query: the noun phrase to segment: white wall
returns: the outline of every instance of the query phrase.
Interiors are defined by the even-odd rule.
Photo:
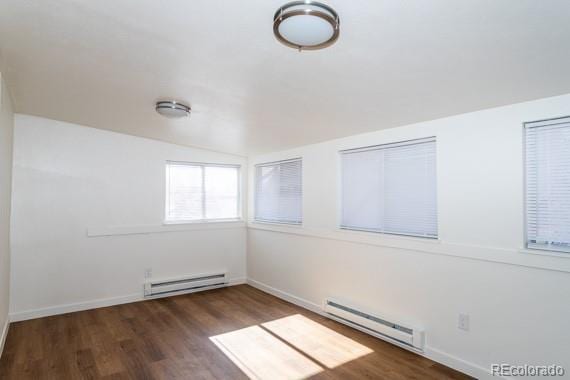
[[[570,312],[570,258],[563,255],[537,255],[523,250],[523,209],[522,122],[570,114],[570,95],[566,95],[356,136],[251,158],[249,172],[256,163],[303,156],[304,225],[297,228],[250,223],[248,233],[240,223],[182,226],[162,226],[164,194],[164,161],[173,160],[246,164],[245,158],[195,149],[24,115],[16,115],[13,176],[11,316],[18,319],[140,299],[145,268],[152,268],[155,278],[226,269],[235,282],[245,278],[246,239],[248,276],[253,283],[317,309],[327,295],[345,299],[374,312],[408,321],[427,330],[427,356],[480,377],[495,362],[563,365],[570,372],[568,316]],[[338,150],[390,142],[436,135],[438,147],[439,242],[338,230]],[[467,333],[456,328],[459,312],[470,313],[472,329]],[[253,193],[249,191],[249,214],[252,215]]]
[[[570,115],[570,94],[340,139],[250,158],[250,182],[253,181],[253,164],[302,156],[303,160],[303,226],[299,228],[250,223],[248,233],[248,277],[251,283],[315,308],[328,296],[344,299],[379,314],[394,317],[424,327],[427,335],[426,355],[479,377],[488,377],[487,371],[493,363],[562,364],[570,374],[569,342],[570,290],[570,255],[539,255],[524,251],[523,204],[523,122]],[[339,181],[339,150],[399,141],[436,135],[437,146],[439,241],[338,231]],[[457,329],[458,313],[470,314],[471,328],[468,332]],[[249,191],[249,215],[253,215],[253,193]]]
[[[12,268],[11,315],[15,320],[103,305],[141,299],[145,268],[153,268],[153,278],[158,278],[227,270],[232,281],[239,282],[245,279],[246,232],[244,223],[205,224],[180,226],[163,226],[166,160],[239,164],[243,166],[242,183],[246,183],[246,159],[242,157],[185,147],[46,119],[18,114],[15,118],[14,168],[12,227]]]
[[[12,108],[10,96],[0,73],[0,356],[7,331],[8,322],[10,282],[10,223],[11,201],[12,175],[12,159],[14,116],[12,112]]]

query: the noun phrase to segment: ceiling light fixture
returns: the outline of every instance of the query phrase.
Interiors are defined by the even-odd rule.
[[[186,117],[190,115],[191,110],[190,106],[184,104],[177,101],[169,100],[171,101],[158,101],[155,108],[158,113],[166,117],[171,118],[177,118]]]
[[[340,20],[337,13],[330,7],[322,3],[309,0],[301,0],[288,3],[279,8],[274,16],[273,30],[276,37],[279,41],[287,46],[300,50],[315,50],[324,48],[331,45],[338,39],[340,30]]]

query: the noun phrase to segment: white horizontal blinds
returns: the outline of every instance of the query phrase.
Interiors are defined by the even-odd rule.
[[[437,225],[436,158],[436,143],[434,138],[431,138],[341,152],[342,166],[342,207],[341,228],[435,238],[438,234]]]
[[[526,124],[526,199],[527,247],[532,248],[570,252],[570,117]]]
[[[357,153],[348,153],[342,154],[342,218],[341,227],[375,231],[382,231],[384,208],[384,198],[381,196],[383,187],[384,177],[382,174],[383,164],[383,152],[380,150],[370,150]]]
[[[239,167],[201,164],[167,163],[167,182],[166,221],[191,221],[200,220],[233,219],[239,218]]]
[[[384,228],[385,232],[432,237],[437,237],[437,204],[436,181],[436,144],[433,140],[392,148],[384,149]]]
[[[302,163],[301,159],[290,160],[266,164],[261,164],[256,166],[255,208],[255,219],[261,221],[295,224],[302,224]]]

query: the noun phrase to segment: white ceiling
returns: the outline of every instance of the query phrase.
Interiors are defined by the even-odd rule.
[[[408,0],[327,0],[341,16],[341,37],[333,47],[324,50],[300,53],[277,43],[272,34],[272,13],[287,0],[167,0],[0,0],[0,51],[3,57],[5,74],[18,112],[30,114],[182,144],[241,154],[264,152],[491,107],[570,92],[570,22],[570,1],[564,0]],[[170,97],[190,102],[194,110],[191,118],[179,121],[166,120],[153,111],[155,100]]]

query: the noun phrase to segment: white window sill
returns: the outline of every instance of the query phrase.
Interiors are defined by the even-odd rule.
[[[249,224],[252,225],[271,226],[284,227],[299,228],[303,228],[303,224],[301,222],[301,224],[282,222],[263,221],[259,220],[250,220]]]
[[[402,250],[455,257],[459,258],[479,260],[527,267],[544,269],[570,273],[570,260],[561,260],[559,258],[570,259],[570,254],[524,249],[510,249],[452,243],[439,239],[430,239],[400,236],[393,237],[374,233],[361,233],[353,231],[345,231],[338,229],[324,229],[290,228],[273,224],[249,223],[248,228],[257,230],[315,238],[335,240]],[[520,254],[522,252],[528,255]]]
[[[178,223],[161,224],[157,225],[121,226],[99,227],[89,227],[87,231],[87,237],[102,237],[107,236],[132,235],[178,232],[222,229],[245,228],[246,224],[243,220],[217,220],[207,222],[201,221]]]
[[[391,233],[370,231],[354,229],[339,227],[338,230],[340,233],[347,236],[364,237],[375,239],[390,241],[390,240],[397,241],[399,240],[404,241],[408,241],[426,243],[431,243],[440,244],[441,242],[440,237],[434,237],[422,236],[410,235]]]
[[[244,223],[244,220],[240,218],[232,218],[230,219],[215,219],[193,220],[170,221],[165,220],[163,223],[164,226],[187,225],[213,224],[224,223]]]
[[[284,233],[289,233],[298,235],[345,241],[391,247],[410,247],[414,248],[441,245],[441,240],[433,238],[428,238],[400,235],[395,235],[342,229],[338,228],[329,230],[325,229],[309,229],[305,228],[301,225],[291,225],[272,223],[265,223],[257,221],[248,223],[248,228]]]
[[[542,256],[556,257],[561,258],[570,259],[570,252],[566,253],[564,252],[548,250],[544,249],[520,248],[518,253],[535,255]]]

